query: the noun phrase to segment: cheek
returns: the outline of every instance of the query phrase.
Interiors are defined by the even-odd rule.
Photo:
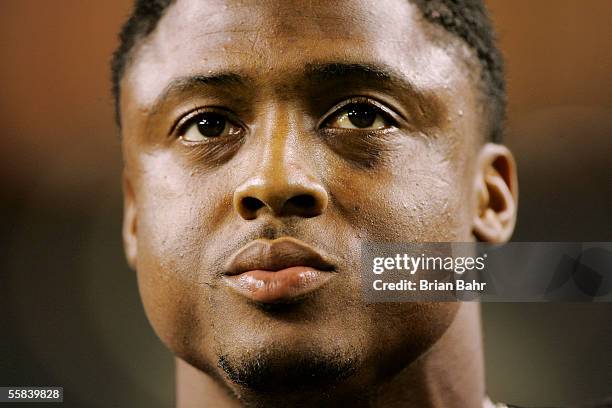
[[[470,195],[469,170],[466,166],[467,161],[456,161],[448,160],[449,154],[446,150],[433,147],[424,142],[412,142],[409,148],[404,149],[406,153],[389,161],[383,170],[354,170],[342,172],[338,185],[351,185],[350,191],[339,190],[335,197],[343,208],[353,208],[352,214],[349,210],[349,222],[361,232],[362,237],[376,241],[417,242],[455,241],[468,240],[470,235],[469,199]],[[359,197],[359,203],[353,203],[355,197]]]
[[[231,206],[222,190],[213,186],[214,177],[203,177],[201,173],[181,164],[171,153],[161,152],[142,157],[137,192],[138,214],[137,234],[138,238],[138,256],[137,269],[139,288],[146,313],[157,334],[166,345],[177,354],[183,354],[192,342],[205,335],[207,310],[202,299],[208,298],[215,268],[206,258],[206,247],[210,245],[211,233],[215,227],[215,221],[221,218],[219,212]]]

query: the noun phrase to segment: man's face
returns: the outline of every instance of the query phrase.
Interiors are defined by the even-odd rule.
[[[347,378],[346,383],[362,384],[404,366],[433,344],[448,327],[457,312],[458,304],[364,304],[360,284],[360,244],[365,241],[422,242],[470,240],[475,202],[472,185],[475,158],[483,137],[476,70],[472,73],[466,52],[455,39],[421,19],[417,8],[405,0],[336,2],[302,1],[179,1],[169,8],[154,32],[136,50],[122,83],[121,108],[126,166],[126,232],[129,258],[137,268],[140,290],[147,315],[160,338],[179,357],[231,385],[257,389],[308,386]],[[232,261],[246,253],[253,270],[297,254],[295,263],[309,264],[281,282],[254,276],[228,275]],[[301,252],[305,244],[326,261],[318,269]]]

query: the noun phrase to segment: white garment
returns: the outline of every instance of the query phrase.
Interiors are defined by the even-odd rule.
[[[500,403],[493,403],[490,399],[489,397],[485,397],[484,401],[483,402],[483,408],[508,408],[506,404]]]

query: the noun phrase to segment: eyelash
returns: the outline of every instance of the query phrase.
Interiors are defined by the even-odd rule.
[[[335,128],[326,128],[325,124],[329,123],[336,116],[345,108],[354,104],[367,104],[375,107],[378,114],[382,115],[391,127],[396,127],[400,124],[396,113],[381,103],[368,97],[357,96],[345,99],[338,103],[328,110],[318,122],[316,126],[317,130],[332,130]],[[193,124],[197,123],[198,119],[204,114],[209,113],[214,113],[225,116],[229,122],[243,129],[247,128],[242,122],[238,120],[234,114],[225,109],[217,107],[208,107],[195,110],[189,113],[177,121],[172,127],[170,131],[170,135],[176,135],[177,138],[183,135]],[[368,130],[365,131],[369,132],[375,132],[385,130],[389,130],[388,129]],[[334,129],[337,130],[347,130],[345,129]]]
[[[381,103],[368,97],[357,96],[342,100],[343,101],[335,105],[323,115],[323,117],[317,124],[317,129],[333,129],[331,128],[325,128],[324,125],[328,123],[344,109],[353,104],[366,104],[372,106],[376,109],[377,113],[381,115],[391,126],[396,127],[400,124],[397,118],[397,114]],[[377,130],[364,130],[370,133]],[[384,130],[382,128],[377,131]]]
[[[191,126],[198,122],[202,115],[209,113],[215,113],[224,116],[227,120],[229,122],[245,130],[246,126],[236,118],[234,114],[225,109],[216,107],[208,107],[195,110],[189,113],[174,123],[170,131],[170,135],[176,135],[176,137],[183,136]]]

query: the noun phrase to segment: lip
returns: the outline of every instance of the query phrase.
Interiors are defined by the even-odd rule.
[[[324,255],[305,243],[293,238],[287,237],[271,241],[261,239],[253,241],[238,251],[229,261],[227,265],[224,280],[230,289],[251,300],[263,303],[273,303],[285,301],[302,296],[318,289],[331,279],[334,275],[334,265],[326,259]]]

